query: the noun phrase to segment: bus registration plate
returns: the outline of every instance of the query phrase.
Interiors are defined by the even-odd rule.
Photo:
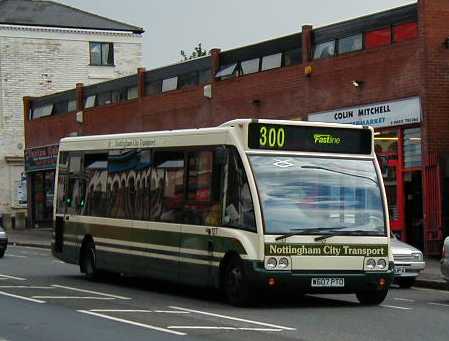
[[[312,278],[311,285],[313,287],[344,287],[344,278]]]

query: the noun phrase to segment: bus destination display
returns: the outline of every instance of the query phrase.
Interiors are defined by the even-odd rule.
[[[370,154],[372,149],[372,137],[370,129],[359,129],[337,128],[285,125],[254,123],[250,123],[248,129],[248,147],[252,149],[276,150],[314,152],[333,153],[356,154]]]

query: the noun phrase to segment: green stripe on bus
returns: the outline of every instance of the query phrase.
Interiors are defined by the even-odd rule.
[[[190,243],[183,243],[182,248],[197,250],[207,250],[208,242],[212,238],[214,242],[214,252],[226,252],[231,250],[243,255],[247,254],[242,244],[237,239],[233,238],[217,236],[209,237],[208,235],[204,235],[171,231],[151,230],[146,230],[129,227],[122,227],[106,225],[66,222],[64,227],[65,233],[82,236],[89,234],[97,238],[113,239],[119,241],[151,244],[172,247],[179,247],[181,239]]]

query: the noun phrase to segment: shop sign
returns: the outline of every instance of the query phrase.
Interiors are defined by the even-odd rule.
[[[324,112],[312,113],[308,115],[308,120],[316,122],[340,123],[378,127],[386,127],[404,125],[409,124],[420,123],[422,113],[420,101],[419,97],[414,97],[401,100],[377,103],[369,105],[356,107],[344,108]]]
[[[52,145],[48,146],[29,149],[25,150],[25,169],[27,173],[45,170],[54,169],[56,168],[57,159],[58,151],[58,145]]]

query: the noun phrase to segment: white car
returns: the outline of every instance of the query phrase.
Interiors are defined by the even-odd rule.
[[[8,239],[5,232],[1,226],[0,227],[0,257],[1,259],[4,255],[7,247]]]
[[[446,237],[445,241],[444,242],[442,255],[441,264],[441,272],[444,279],[449,283],[449,237]]]
[[[411,288],[420,272],[425,269],[425,264],[422,252],[418,249],[399,240],[392,234],[391,239],[391,247],[394,260],[394,282],[398,284],[402,288]]]

